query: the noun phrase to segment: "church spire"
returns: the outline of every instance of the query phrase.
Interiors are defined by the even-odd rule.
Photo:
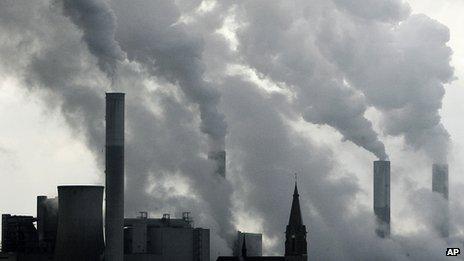
[[[299,196],[298,192],[296,176],[295,177],[295,184],[292,203],[289,220],[286,230],[285,256],[292,256],[296,260],[307,261],[307,253],[306,228],[303,223],[299,201]]]
[[[290,215],[289,222],[288,224],[291,225],[296,226],[300,226],[303,224],[299,201],[299,197],[297,185],[297,183],[295,180],[295,184],[293,198]]]

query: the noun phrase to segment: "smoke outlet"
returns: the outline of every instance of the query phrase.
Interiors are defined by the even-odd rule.
[[[390,236],[390,161],[380,161],[374,161],[374,211],[376,218],[377,223],[376,234],[380,237],[384,238]]]
[[[446,201],[441,212],[443,217],[437,225],[437,229],[442,237],[449,237],[449,208],[448,204],[449,194],[449,179],[448,164],[433,164],[432,169],[432,188],[433,192],[439,193]]]
[[[105,261],[123,261],[124,253],[124,241],[123,239],[124,233],[124,145],[125,105],[125,97],[124,93],[106,93],[106,163],[106,184],[105,235],[106,242],[105,257]]]

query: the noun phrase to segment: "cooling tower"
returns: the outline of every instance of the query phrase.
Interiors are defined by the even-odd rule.
[[[436,192],[443,196],[446,201],[446,206],[443,206],[442,216],[442,220],[437,224],[440,234],[444,237],[448,237],[449,233],[449,213],[448,200],[449,196],[448,177],[448,164],[433,164],[432,169],[432,188],[433,192]]]
[[[58,207],[58,226],[54,260],[59,261],[64,261],[101,260],[104,251],[102,207],[103,199],[103,186],[58,186],[58,193],[59,200]]]
[[[378,236],[384,238],[390,235],[390,161],[378,161],[374,161],[374,212],[376,216],[377,221],[377,225],[376,232]]]
[[[223,177],[225,177],[226,173],[226,152],[223,150],[219,151],[213,151],[209,153],[208,158],[211,160],[215,161],[216,166],[215,173]]]
[[[124,214],[124,113],[124,93],[107,93],[106,96],[106,183],[106,198],[105,221],[105,237],[106,241],[105,256],[105,261],[123,261],[123,252],[124,242],[123,238]]]

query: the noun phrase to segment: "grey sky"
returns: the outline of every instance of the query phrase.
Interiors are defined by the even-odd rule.
[[[8,0],[0,4],[0,112],[3,124],[0,130],[0,198],[0,213],[35,214],[35,195],[55,196],[57,184],[103,183],[103,97],[106,90],[127,91],[127,154],[126,216],[134,216],[138,210],[147,210],[153,215],[191,210],[198,225],[211,227],[215,253],[228,254],[232,229],[264,233],[265,254],[281,254],[284,227],[288,217],[294,171],[298,172],[304,219],[309,231],[310,257],[327,260],[361,260],[370,256],[370,250],[377,249],[377,259],[417,260],[440,260],[446,245],[428,225],[436,221],[432,204],[436,200],[430,192],[432,160],[450,163],[450,189],[452,229],[449,245],[454,246],[464,237],[464,205],[456,200],[463,197],[464,126],[462,122],[464,61],[463,0],[409,0],[409,6],[400,0],[264,1],[134,1],[129,7],[125,1],[84,1],[115,18],[116,24],[92,28],[94,16],[87,20],[78,15],[79,6],[51,4],[48,0],[30,2]],[[372,161],[387,154],[392,162],[392,240],[377,240],[373,234],[372,197]],[[206,157],[212,138],[222,142],[224,134],[228,160],[227,182],[210,175],[213,167]]]

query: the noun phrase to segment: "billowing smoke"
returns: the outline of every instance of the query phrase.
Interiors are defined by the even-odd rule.
[[[224,150],[225,145],[226,125],[224,115],[217,110],[220,99],[220,95],[210,82],[206,81],[204,77],[204,66],[202,62],[203,43],[202,39],[189,32],[189,29],[179,22],[181,13],[173,1],[152,1],[140,0],[134,1],[114,0],[111,4],[117,16],[119,25],[117,29],[116,36],[123,49],[127,54],[129,59],[136,61],[144,65],[151,74],[156,77],[161,77],[179,86],[189,101],[197,105],[200,113],[202,132],[208,135],[211,151],[217,151]]]
[[[452,51],[446,44],[449,40],[448,29],[423,15],[409,16],[409,6],[402,1],[367,1],[336,1],[324,3],[316,1],[298,1],[295,5],[299,7],[298,12],[292,5],[279,1],[271,3],[264,1],[243,2],[238,23],[247,24],[237,30],[241,58],[259,72],[278,82],[284,82],[296,94],[296,102],[305,120],[318,124],[326,124],[335,128],[347,139],[375,154],[380,159],[387,158],[384,146],[364,115],[368,105],[382,111],[382,130],[385,134],[404,137],[408,145],[425,151],[434,161],[445,162],[449,143],[449,136],[440,121],[439,111],[444,93],[444,84],[452,80],[453,70],[449,64]]]
[[[449,62],[451,51],[446,45],[449,36],[446,27],[422,15],[410,15],[409,7],[400,0],[218,1],[122,0],[63,2],[64,6],[55,6],[56,0],[7,0],[0,3],[0,35],[7,35],[0,43],[0,74],[18,78],[34,95],[41,95],[50,107],[61,111],[78,138],[82,138],[102,164],[104,91],[110,75],[116,75],[112,89],[127,92],[127,172],[126,215],[133,215],[140,210],[149,210],[153,215],[191,210],[197,225],[211,228],[212,257],[228,253],[229,234],[241,220],[253,221],[255,232],[264,231],[265,254],[283,254],[283,231],[288,220],[292,189],[292,172],[298,172],[303,218],[308,229],[310,259],[319,260],[444,260],[443,250],[458,243],[458,232],[445,243],[433,227],[441,218],[430,212],[423,216],[433,198],[419,188],[410,189],[404,200],[413,205],[398,218],[392,203],[392,238],[383,241],[374,235],[375,221],[369,200],[363,201],[371,186],[358,179],[355,173],[342,170],[337,158],[337,149],[317,140],[326,136],[307,137],[291,125],[303,117],[307,125],[328,125],[350,141],[383,159],[387,157],[384,146],[366,115],[367,108],[374,107],[381,115],[380,134],[404,136],[406,144],[425,151],[436,161],[449,141],[438,114],[443,94],[443,86],[453,75]],[[205,151],[223,149],[226,134],[225,116],[228,126],[227,148],[231,163],[227,181],[212,174],[215,166],[206,158]],[[228,67],[240,65],[281,89],[275,92],[240,74],[231,77]],[[404,232],[396,228],[404,222],[411,222],[415,230]],[[408,176],[408,170],[392,169],[393,177]],[[453,231],[462,231],[463,224],[455,222]],[[392,178],[392,185],[406,182]]]
[[[204,81],[201,60],[201,42],[194,42],[180,29],[165,28],[160,24],[160,29],[166,31],[164,38],[157,35],[156,29],[151,29],[143,25],[143,18],[151,20],[151,13],[146,13],[137,19],[137,25],[124,20],[124,16],[120,16],[121,24],[132,27],[130,31],[123,31],[130,34],[131,39],[119,38],[130,58],[135,60],[143,65],[145,70],[151,73],[156,77],[162,77],[180,86],[187,98],[198,106],[200,114],[202,132],[209,136],[210,148],[215,154],[224,150],[225,144],[226,126],[223,115],[219,113],[217,107],[219,100],[219,94]],[[63,1],[65,14],[70,16],[72,21],[83,31],[83,37],[89,48],[90,52],[98,58],[100,68],[111,76],[115,74],[116,64],[124,55],[115,39],[115,17],[111,8],[104,0],[89,0],[87,1]],[[221,223],[222,237],[233,231],[226,210],[224,215],[217,216],[217,222]],[[145,6],[141,3],[133,3],[121,2],[113,4],[120,7],[124,5],[124,12],[131,12],[130,6],[152,10],[152,6]],[[223,199],[220,203],[213,206],[214,213],[222,213],[221,209],[228,209],[227,204],[223,206],[227,201],[228,193],[223,198],[218,195],[224,192],[218,191],[214,199],[219,198]],[[224,166],[224,161],[218,158],[213,158],[217,165]],[[209,194],[205,199],[213,203],[212,198]],[[174,39],[170,39],[169,35],[174,35]],[[142,23],[141,28],[137,28]]]
[[[274,1],[270,3],[263,1],[244,2],[243,23],[248,24],[238,30],[238,36],[240,40],[239,48],[244,60],[259,72],[268,76],[276,82],[282,82],[295,93],[296,103],[305,120],[317,124],[326,124],[336,129],[342,134],[344,139],[349,140],[371,152],[380,159],[386,159],[387,157],[384,146],[373,129],[371,122],[364,117],[367,106],[363,94],[356,91],[346,81],[344,73],[330,60],[326,58],[318,45],[320,30],[318,23],[322,23],[324,19],[317,14],[324,5],[319,6],[311,2],[297,1],[301,11],[293,10],[292,6],[280,1]]]
[[[157,215],[171,211],[178,215],[183,211],[192,211],[197,225],[212,228],[212,247],[223,254],[228,251],[233,230],[230,197],[232,193],[229,182],[214,175],[214,168],[204,155],[204,137],[193,128],[199,125],[195,113],[196,109],[189,105],[191,101],[173,85],[147,74],[152,68],[145,69],[143,65],[119,60],[126,55],[120,51],[116,42],[111,36],[115,22],[107,5],[96,1],[74,6],[70,4],[61,6],[55,2],[45,1],[28,2],[22,1],[1,3],[1,31],[10,36],[1,46],[2,58],[13,61],[2,64],[2,71],[16,75],[32,92],[43,96],[52,109],[60,109],[77,136],[84,139],[103,167],[104,127],[104,92],[109,84],[106,76],[116,76],[112,89],[127,92],[127,127],[129,131],[127,140],[126,213],[131,217],[140,210],[148,210]],[[216,102],[219,97],[211,90],[213,102],[204,100],[200,109],[208,114],[202,114],[202,131],[213,121],[209,112],[216,113],[215,109],[211,109],[207,106]],[[180,195],[171,187],[183,183],[188,187],[188,195]],[[93,19],[97,19],[100,13],[108,18],[103,20],[107,25],[96,24],[97,28],[91,28]],[[24,48],[21,58],[17,60],[11,56],[10,49]],[[211,137],[220,137],[219,131],[211,130]],[[95,64],[107,75],[100,75]],[[154,88],[153,86],[169,86],[170,90],[166,88]],[[79,27],[72,25],[66,16]],[[205,91],[204,99],[210,98]],[[63,6],[67,8],[63,17]]]
[[[78,25],[83,32],[83,38],[87,44],[90,52],[98,58],[98,65],[100,69],[111,77],[113,77],[116,70],[117,62],[124,59],[124,54],[118,44],[114,39],[116,23],[114,14],[105,1],[100,1],[88,0],[82,1],[62,0],[64,14],[70,17],[74,24]]]
[[[448,153],[449,135],[442,125],[439,113],[443,96],[445,92],[444,85],[453,79],[453,69],[450,65],[452,50],[446,45],[449,40],[449,32],[447,28],[424,15],[408,15],[409,6],[399,1],[385,1],[390,3],[387,9],[392,12],[389,17],[376,16],[367,18],[364,14],[359,13],[359,9],[345,1],[333,1],[338,5],[342,6],[344,11],[340,13],[333,14],[323,23],[322,40],[318,45],[326,57],[342,70],[347,81],[354,87],[363,92],[369,105],[373,106],[382,112],[382,129],[385,134],[397,136],[404,136],[406,143],[416,149],[420,149],[426,152],[430,158],[436,162],[446,162],[446,157]],[[350,19],[353,15],[360,19]]]

